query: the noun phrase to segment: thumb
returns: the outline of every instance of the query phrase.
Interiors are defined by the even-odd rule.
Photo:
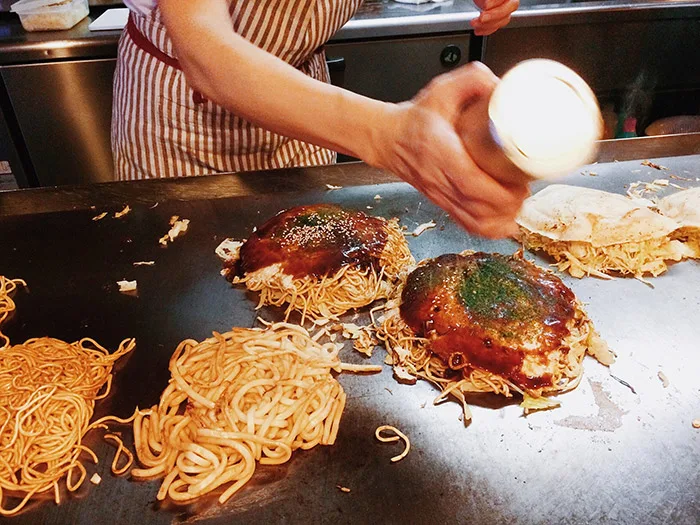
[[[499,81],[498,77],[486,66],[479,62],[472,62],[439,76],[432,80],[416,98],[416,102],[430,109],[437,111],[444,117],[451,121],[455,120],[465,106],[469,105],[482,98],[489,98]]]

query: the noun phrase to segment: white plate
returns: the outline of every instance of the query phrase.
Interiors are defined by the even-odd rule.
[[[120,30],[125,27],[128,19],[129,12],[129,8],[118,8],[107,10],[90,24],[89,25],[89,31],[112,30]]]

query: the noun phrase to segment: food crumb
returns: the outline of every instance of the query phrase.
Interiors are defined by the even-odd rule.
[[[644,166],[650,167],[654,169],[661,170],[668,170],[670,169],[666,167],[658,164],[656,164],[648,160],[645,160],[640,163]]]
[[[692,423],[693,428],[700,429],[700,418],[697,418],[693,420]]]
[[[339,490],[344,493],[350,493],[351,491],[351,489],[347,487],[339,485],[336,485]]]
[[[93,217],[92,220],[93,221],[98,221],[106,217],[107,213],[108,212],[104,212],[98,215]]]
[[[131,210],[130,206],[127,204],[121,211],[117,212],[116,213],[115,211],[114,218],[118,219],[124,216],[130,212]]]
[[[381,195],[378,194],[374,196],[374,200],[377,201],[381,200],[382,199]]]
[[[673,174],[669,174],[669,178],[677,180],[688,181],[692,182],[693,180],[693,179],[680,176]]]
[[[98,473],[94,473],[90,479],[90,482],[96,485],[99,485],[102,479],[100,475]]]
[[[342,189],[342,186],[337,185],[325,184],[326,188],[330,191],[331,190],[335,190]]]
[[[419,236],[427,230],[430,229],[434,228],[438,225],[432,220],[431,221],[421,224],[414,229],[414,230],[409,234],[415,237]]]
[[[240,256],[240,249],[244,243],[243,241],[236,241],[230,238],[225,238],[215,250],[216,255],[223,261],[232,263],[239,260]]]
[[[168,242],[172,242],[179,236],[187,231],[190,221],[189,219],[181,219],[176,215],[172,216],[169,222],[171,226],[170,230],[162,237],[159,239],[159,243],[163,246],[167,246]]]
[[[137,291],[137,280],[130,281],[126,280],[122,280],[117,282],[119,289],[119,293],[131,294],[135,294]]]
[[[659,376],[657,377],[661,380],[663,387],[663,388],[667,388],[670,384],[670,382],[668,378],[663,371],[659,371],[657,375]]]
[[[155,261],[139,261],[133,263],[133,266],[151,266],[155,265]]]

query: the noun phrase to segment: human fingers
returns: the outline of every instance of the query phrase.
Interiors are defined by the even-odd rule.
[[[436,158],[445,177],[453,188],[453,192],[462,199],[480,201],[487,204],[495,211],[502,209],[517,211],[526,195],[527,190],[519,186],[504,186],[478,167],[466,150],[460,137],[451,129],[441,129],[437,127],[433,138],[437,154]]]
[[[486,219],[495,217],[499,217],[505,219],[514,219],[517,215],[520,209],[519,207],[513,206],[506,208],[494,206],[493,204],[471,199],[467,200],[451,192],[450,196],[455,203],[462,203],[462,205],[469,208],[470,214],[477,219]]]
[[[526,182],[521,182],[519,183],[514,183],[503,185],[506,189],[517,201],[521,205],[524,200],[528,198],[531,194],[530,185]]]
[[[470,233],[490,238],[502,238],[512,236],[517,230],[514,220],[518,210],[501,208],[496,210],[485,203],[474,200],[469,196],[464,196],[457,193],[445,175],[436,170],[428,173],[422,171],[419,176],[414,177],[413,185],[435,204],[449,214],[455,222]]]
[[[481,13],[478,19],[482,24],[488,24],[494,21],[502,20],[508,17],[519,8],[519,0],[506,0],[501,3],[492,7],[489,7]]]
[[[487,7],[480,15],[477,19],[472,20],[470,24],[473,28],[476,35],[481,36],[491,34],[502,27],[506,26],[510,21],[512,13],[518,9],[519,5],[519,0],[493,0],[495,4],[486,3]]]
[[[470,211],[472,208],[471,203],[458,202],[448,199],[439,206],[448,213],[454,221],[471,234],[477,235],[488,238],[497,239],[515,236],[519,228],[512,217],[491,217],[483,218],[475,217]]]
[[[470,63],[436,77],[415,97],[414,102],[420,106],[437,112],[445,118],[454,123],[461,112],[463,107],[478,98],[490,96],[499,80],[488,67],[479,62],[470,62]]]
[[[502,19],[490,21],[486,24],[481,23],[477,20],[472,21],[471,24],[474,30],[474,34],[477,36],[486,36],[490,35],[494,33],[499,29],[507,25],[511,19],[510,15]]]
[[[499,238],[510,236],[515,232],[514,221],[520,207],[512,207],[508,209],[503,207],[495,208],[486,203],[475,200],[469,195],[460,195],[451,184],[445,175],[435,172],[427,176],[423,175],[414,185],[435,204],[447,212],[458,224],[471,233],[494,238]]]

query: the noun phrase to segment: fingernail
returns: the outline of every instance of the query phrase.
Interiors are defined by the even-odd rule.
[[[479,18],[480,22],[485,24],[489,22],[493,17],[491,15],[482,13]]]

